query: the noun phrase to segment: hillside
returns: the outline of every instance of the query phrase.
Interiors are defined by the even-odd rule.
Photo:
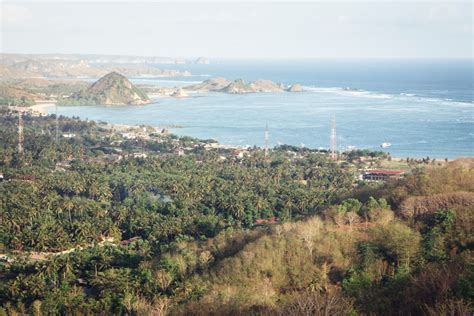
[[[20,80],[15,80],[11,81],[11,85],[18,88],[27,90],[43,97],[49,98],[53,98],[67,96],[85,89],[90,85],[86,81],[64,80],[58,80],[36,79],[22,79]]]
[[[0,80],[3,80],[1,81],[7,80],[25,78],[39,78],[43,77],[42,75],[34,72],[28,71],[30,70],[19,69],[10,65],[0,64],[0,75],[1,73]]]
[[[35,95],[23,89],[11,86],[5,85],[0,85],[0,105],[26,106],[34,104],[34,103],[37,98]]]
[[[64,77],[99,77],[107,73],[106,70],[98,69],[90,66],[88,62],[84,60],[79,60],[75,61],[71,60],[58,60],[54,59],[50,60],[41,60],[35,59],[33,60],[29,60],[13,64],[11,67],[21,71],[38,74],[45,77],[57,78]]]
[[[127,105],[132,104],[136,105],[145,104],[149,102],[148,96],[133,84],[124,76],[116,72],[111,72],[94,83],[86,89],[74,94],[70,97],[61,101],[60,104],[71,105]]]

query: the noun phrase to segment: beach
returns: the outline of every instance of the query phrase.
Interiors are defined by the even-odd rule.
[[[48,113],[48,109],[55,106],[56,102],[51,100],[46,100],[48,101],[37,101],[36,104],[30,107],[26,108],[27,109],[33,112],[39,113],[39,114],[43,115],[47,115]]]

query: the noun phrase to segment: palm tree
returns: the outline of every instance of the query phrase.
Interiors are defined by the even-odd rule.
[[[74,209],[74,205],[73,201],[69,198],[65,198],[65,200],[63,202],[63,208],[67,210],[68,212],[70,225],[72,225],[72,221],[71,210]]]

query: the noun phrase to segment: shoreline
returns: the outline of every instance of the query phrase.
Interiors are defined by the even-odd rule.
[[[41,116],[51,115],[55,113],[48,113],[48,110],[56,105],[56,100],[46,100],[42,101],[37,101],[36,104],[28,107],[9,107],[16,111],[35,113]],[[121,124],[113,123],[109,121],[103,121],[108,124],[107,128],[114,127],[119,127],[119,129],[125,129],[129,128],[134,129],[139,128],[142,124]],[[185,128],[185,126],[177,125],[158,125],[152,127],[160,129],[164,128],[169,130],[172,134],[174,129],[178,129]],[[436,157],[432,156],[431,159],[435,159],[438,161],[444,161],[447,157],[449,161],[454,161],[458,159],[467,158],[474,158],[473,156],[442,157]],[[390,155],[392,159],[400,161],[404,161],[407,157],[411,159],[422,159],[427,157],[425,156],[396,156]],[[216,140],[220,147],[233,148],[244,148],[245,146],[231,144],[227,144],[221,143]],[[196,137],[191,135],[180,135],[183,136]]]

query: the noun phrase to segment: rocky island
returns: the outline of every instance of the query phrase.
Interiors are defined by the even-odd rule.
[[[178,88],[173,92],[172,92],[170,96],[177,98],[183,98],[188,97],[188,95],[183,89],[179,87],[180,88]]]
[[[124,76],[116,72],[111,72],[100,79],[85,89],[71,95],[70,97],[60,100],[59,104],[66,105],[138,105],[150,103],[148,96],[142,91],[134,85]]]
[[[201,92],[222,92],[232,94],[240,94],[264,92],[281,92],[285,91],[292,92],[298,92],[303,91],[301,85],[297,84],[288,87],[281,83],[276,83],[270,80],[258,80],[247,82],[243,79],[239,79],[231,81],[222,77],[215,77],[207,80],[201,83],[185,87],[183,88],[188,91]]]
[[[303,92],[303,89],[301,85],[299,84],[294,84],[287,88],[288,93],[289,92]]]
[[[185,87],[186,90],[200,92],[220,91],[226,87],[232,82],[222,77],[216,77],[204,81],[201,83]]]

